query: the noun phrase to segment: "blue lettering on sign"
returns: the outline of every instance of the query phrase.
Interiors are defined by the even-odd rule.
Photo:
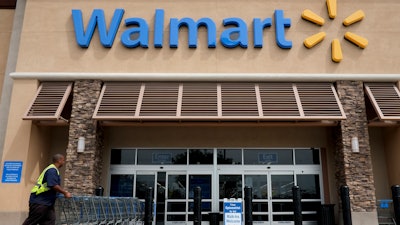
[[[257,18],[256,17],[253,21],[253,28],[254,36],[253,34],[254,42],[254,47],[257,48],[262,48],[263,44],[263,31],[265,27],[270,27],[272,23],[272,19],[270,18],[268,18],[264,19],[261,23],[261,19]]]
[[[124,31],[121,37],[121,41],[124,46],[130,48],[141,46],[145,48],[149,47],[148,46],[148,35],[149,31],[148,30],[148,26],[145,20],[141,18],[129,18],[125,20],[125,25],[136,25],[140,27],[138,29],[138,27],[127,29],[129,30]],[[130,36],[134,34],[138,34],[138,38],[134,40],[132,40]]]
[[[287,18],[284,18],[283,14],[283,10],[275,10],[275,19],[276,37],[276,41],[279,47],[286,49],[288,49],[292,47],[292,42],[285,39],[285,27],[290,27],[291,23],[291,20]]]
[[[116,9],[110,25],[109,31],[107,31],[106,24],[104,16],[104,11],[101,9],[94,9],[88,24],[86,31],[84,30],[83,23],[82,14],[81,10],[72,10],[72,14],[75,32],[76,40],[79,46],[86,48],[88,47],[92,38],[94,31],[97,26],[99,32],[100,40],[101,44],[105,47],[112,47],[116,34],[124,13],[124,9]]]
[[[243,48],[247,48],[248,43],[247,32],[247,26],[245,22],[242,19],[238,18],[228,18],[223,20],[223,25],[226,26],[232,25],[237,26],[233,28],[229,28],[222,32],[220,40],[223,46],[227,47],[228,48],[233,48],[239,45]],[[233,40],[231,39],[231,35],[234,35],[235,33],[238,34],[238,38],[237,38]]]
[[[170,47],[173,48],[177,48],[178,46],[178,38],[179,28],[182,26],[186,26],[188,30],[189,40],[189,48],[196,48],[197,46],[197,31],[200,26],[204,26],[207,28],[208,34],[208,47],[211,48],[215,48],[216,44],[216,26],[214,22],[210,19],[208,18],[203,18],[201,19],[196,23],[193,19],[189,18],[184,18],[180,20],[176,18],[171,18],[170,21]]]
[[[113,44],[124,14],[124,9],[116,9],[110,23],[108,30],[103,9],[94,9],[85,30],[83,22],[82,11],[78,9],[72,9],[72,15],[75,32],[76,41],[78,45],[84,48],[88,48],[92,39],[94,32],[97,27],[101,44],[105,47],[111,48]],[[175,18],[170,18],[170,25],[169,44],[170,48],[178,48],[179,31],[181,27],[186,27],[188,31],[188,44],[189,48],[197,48],[198,31],[199,27],[205,27],[207,30],[207,35],[208,39],[207,44],[208,48],[215,48],[217,35],[215,22],[211,19],[206,17],[195,21],[191,18],[186,17],[181,19]],[[121,35],[121,43],[128,48],[135,48],[137,47],[148,48],[149,36],[149,26],[143,18],[132,17],[124,20],[127,28]],[[247,25],[242,19],[233,17],[231,18],[225,18],[222,25],[227,28],[221,33],[220,40],[221,44],[227,48],[233,48],[237,47],[248,48],[248,30]],[[288,18],[284,18],[283,10],[275,10],[274,17],[276,43],[280,48],[287,49],[292,48],[292,42],[285,39],[285,28],[291,27],[291,20]],[[255,48],[262,48],[263,44],[263,30],[272,26],[272,18],[267,18],[263,19],[257,18],[253,18],[253,39]],[[155,13],[154,28],[154,48],[163,48],[164,32],[164,18],[165,14],[163,9],[156,9]]]

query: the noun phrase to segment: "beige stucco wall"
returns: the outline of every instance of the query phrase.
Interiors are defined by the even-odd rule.
[[[27,0],[26,9],[16,72],[108,72],[147,73],[151,72],[174,73],[208,73],[339,73],[400,73],[400,50],[398,16],[400,5],[397,0],[375,1],[352,1],[338,0],[338,17],[334,20],[328,19],[325,1],[312,0],[308,1],[261,1],[257,0],[241,1],[223,0],[190,2],[182,0],[155,1],[121,0],[108,1],[98,0],[87,1],[37,0]],[[331,128],[242,127],[121,127],[117,128],[106,128],[103,176],[103,186],[107,188],[109,153],[110,149],[116,147],[188,147],[195,146],[218,147],[228,146],[239,147],[326,147],[328,156],[328,175],[331,203],[337,204],[337,194],[334,173],[335,169],[332,133]],[[15,80],[12,96],[6,138],[2,160],[22,160],[24,163],[21,184],[0,184],[0,220],[6,224],[20,224],[26,214],[29,191],[41,170],[49,163],[52,154],[65,151],[68,134],[67,128],[36,127],[31,121],[23,121],[21,118],[35,93],[38,85],[37,80]],[[82,9],[85,27],[94,7],[104,9],[108,25],[115,8],[125,8],[125,14],[123,18],[140,17],[147,20],[150,28],[149,48],[126,49],[119,41],[120,36],[127,28],[122,24],[112,48],[108,49],[101,46],[96,31],[89,49],[82,49],[75,43],[71,9]],[[168,45],[168,22],[171,17],[181,18],[188,17],[195,19],[209,17],[215,21],[218,31],[218,37],[223,30],[222,19],[230,17],[239,17],[246,21],[249,31],[249,48],[226,49],[218,42],[216,49],[207,49],[205,30],[201,28],[197,49],[188,49],[187,38],[183,29],[180,34],[179,49],[170,49]],[[399,149],[400,145],[400,128],[395,128],[371,129],[371,146],[374,168],[385,168],[385,160],[382,154],[383,148],[388,161],[387,176],[383,170],[375,171],[377,196],[387,196],[387,189],[390,185],[400,183]],[[286,18],[291,18],[292,26],[286,30],[286,38],[293,41],[293,48],[289,50],[280,49],[276,44],[274,27],[264,29],[264,48],[255,50],[252,46],[252,18],[273,18],[275,9],[283,9]],[[164,45],[163,49],[156,49],[152,46],[154,14],[156,8],[165,9]],[[9,40],[4,42],[5,35],[10,37],[11,23],[0,23],[0,83],[3,79],[7,54],[2,49],[7,49]],[[364,51],[343,39],[343,34],[347,31],[351,31],[368,39],[369,45]],[[300,15],[303,9],[310,9],[325,18],[326,24],[321,27],[301,19]],[[334,38],[339,38],[342,47],[344,59],[341,63],[332,63],[330,42]],[[324,41],[311,49],[306,49],[302,43],[305,38],[320,31],[324,31],[328,34]],[[362,9],[367,16],[364,20],[349,27],[345,27],[341,24],[344,18],[358,9]],[[10,21],[13,17],[13,12],[0,9],[0,21]]]
[[[387,156],[385,153],[386,150],[385,137],[384,138],[386,128],[373,127],[369,129],[369,133],[371,150],[372,163],[375,182],[376,196],[376,200],[383,199],[391,199],[391,194],[388,175],[387,165],[386,160]]]
[[[10,108],[10,114],[9,121],[7,125],[8,129],[6,134],[6,138],[4,146],[2,160],[17,161],[23,161],[25,170],[21,178],[21,184],[14,184],[0,183],[0,197],[2,200],[2,204],[0,204],[0,211],[3,212],[13,213],[18,211],[22,208],[22,205],[26,205],[26,193],[28,193],[28,185],[30,185],[32,177],[23,176],[25,175],[37,172],[39,164],[35,166],[29,162],[29,161],[38,163],[40,156],[32,151],[29,152],[30,145],[31,131],[32,127],[30,122],[21,120],[21,118],[32,95],[37,88],[37,81],[17,81],[18,86],[13,89],[12,98],[13,105]],[[15,198],[9,198],[12,194]]]
[[[400,163],[399,165],[400,157],[400,150],[399,152],[400,146],[400,128],[391,128],[385,130],[386,149],[385,153],[387,160],[387,167],[389,179],[389,184],[390,186],[395,185],[400,185]]]
[[[15,84],[12,95],[9,120],[4,149],[2,157],[2,161],[23,161],[21,180],[20,184],[4,183],[0,183],[0,199],[2,199],[0,206],[0,219],[5,224],[21,224],[27,215],[29,194],[31,189],[36,182],[36,180],[42,169],[51,163],[51,157],[56,153],[60,153],[65,154],[68,141],[68,127],[46,127],[34,125],[31,120],[22,120],[22,117],[26,111],[38,87],[38,82],[35,80],[17,80]],[[61,168],[60,173],[63,177],[65,168]]]
[[[0,93],[2,93],[3,82],[4,80],[5,72],[7,61],[8,52],[11,35],[13,22],[14,12],[14,10],[10,10],[0,9],[0,21],[2,21],[0,24]]]
[[[17,69],[18,72],[179,72],[197,72],[292,73],[399,73],[400,52],[392,49],[400,49],[400,44],[397,39],[400,34],[397,17],[400,6],[397,0],[375,1],[338,1],[338,9],[337,18],[331,21],[328,17],[325,2],[317,0],[305,1],[260,1],[256,0],[242,1],[221,0],[213,1],[195,1],[173,0],[163,1],[151,0],[147,1],[135,0],[127,1],[123,0],[107,1],[97,0],[89,1],[29,0],[27,4]],[[132,17],[144,18],[148,22],[150,30],[148,49],[137,48],[128,50],[120,42],[120,34],[128,28],[122,24],[113,46],[110,50],[101,46],[96,31],[89,49],[81,49],[75,41],[71,9],[82,9],[85,27],[94,8],[104,9],[108,24],[116,8],[125,8],[123,20]],[[177,49],[170,49],[168,44],[169,38],[168,26],[170,17],[175,18],[191,17],[196,20],[205,17],[209,17],[216,22],[218,37],[223,30],[222,19],[230,17],[240,17],[247,23],[249,32],[249,49],[225,49],[218,41],[216,49],[207,49],[205,30],[201,29],[197,49],[188,49],[187,44],[187,36],[181,31],[179,46]],[[286,39],[293,41],[293,48],[285,51],[275,44],[275,30],[274,26],[264,30],[264,48],[255,50],[252,46],[252,18],[274,18],[274,9],[283,9],[285,18],[291,18],[292,26],[286,30]],[[152,46],[154,14],[156,8],[165,9],[164,44],[163,49],[156,49]],[[342,38],[346,31],[351,31],[368,39],[369,45],[363,50]],[[324,30],[327,35],[324,41],[311,49],[304,48],[303,41],[306,37]],[[301,14],[304,9],[310,9],[325,19],[327,23],[321,27],[302,19]],[[344,60],[340,63],[332,63],[331,58],[331,41],[337,37],[341,43]],[[343,19],[360,8],[365,12],[365,19],[348,27],[342,25]]]
[[[32,122],[21,120],[33,96],[37,89],[38,85],[36,80],[22,80],[16,81],[13,90],[9,118],[7,126],[7,131],[3,150],[2,161],[22,161],[23,165],[21,178],[21,182],[17,184],[7,183],[0,183],[0,199],[2,199],[0,206],[0,219],[6,224],[16,224],[16,222],[22,220],[21,210],[27,210],[27,202],[29,197],[29,193],[32,186],[36,181],[38,174],[50,161],[50,148],[49,129],[45,127],[32,126]]]

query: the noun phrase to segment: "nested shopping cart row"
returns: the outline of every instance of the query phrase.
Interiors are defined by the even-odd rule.
[[[139,199],[131,197],[111,197],[89,196],[75,196],[71,198],[58,198],[56,202],[57,224],[59,225],[86,224],[95,224],[99,225],[118,224],[128,225],[141,224],[144,213]]]

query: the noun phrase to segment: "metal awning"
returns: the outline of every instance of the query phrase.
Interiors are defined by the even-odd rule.
[[[124,121],[268,121],[331,120],[341,120],[346,118],[345,114],[337,96],[336,91],[332,83],[221,83],[205,82],[201,83],[193,82],[149,82],[145,83],[137,82],[105,82],[93,116],[95,120]]]
[[[63,115],[67,101],[71,101],[70,96],[72,89],[73,82],[42,82],[37,91],[36,95],[33,100],[23,118],[23,119],[28,120],[49,121],[53,121],[57,122],[66,123],[69,118],[64,118],[68,116]]]
[[[364,83],[365,91],[373,106],[380,120],[389,120],[400,121],[400,90],[396,87],[395,83]]]

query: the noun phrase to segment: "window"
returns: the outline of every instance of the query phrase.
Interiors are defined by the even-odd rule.
[[[0,9],[15,9],[16,5],[16,2],[18,1],[15,0],[0,0]]]

